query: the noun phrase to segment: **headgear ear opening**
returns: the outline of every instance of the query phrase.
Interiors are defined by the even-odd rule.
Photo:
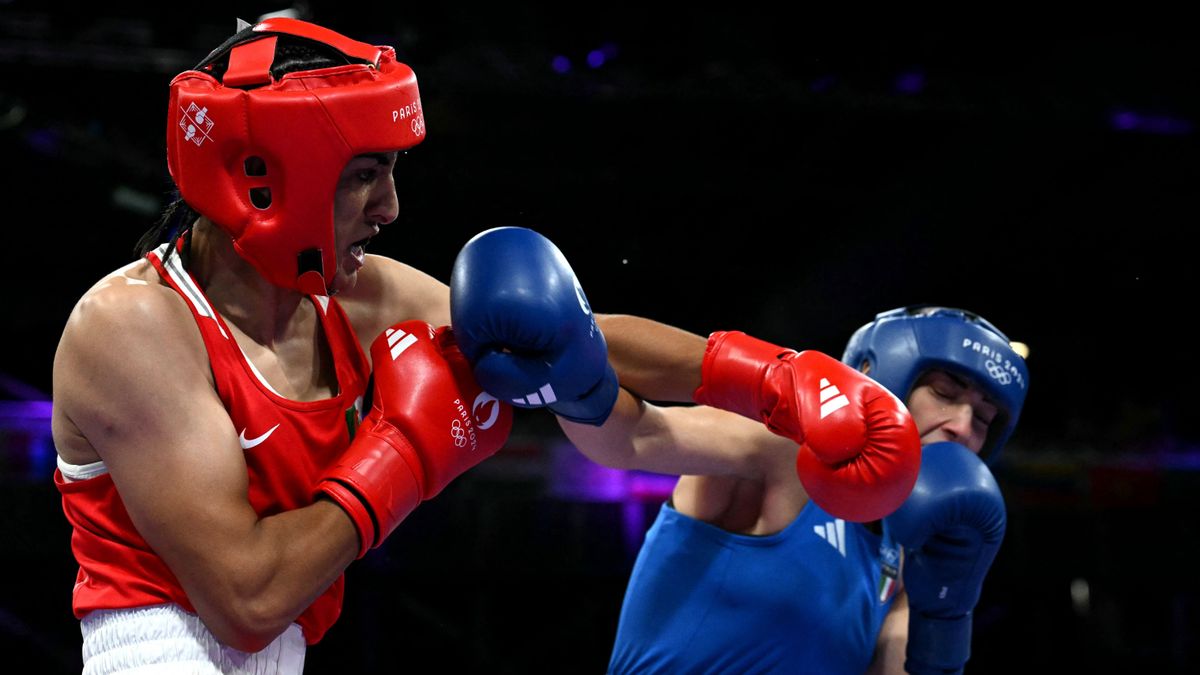
[[[907,398],[920,376],[931,369],[943,369],[967,377],[996,402],[999,410],[990,427],[980,456],[989,463],[993,462],[1015,428],[1027,391],[1029,377],[1026,362],[1012,347],[1008,337],[979,315],[965,310],[932,306],[911,306],[879,313],[873,321],[859,328],[848,342],[841,361],[857,369],[867,363],[869,376],[907,403]]]
[[[184,200],[230,235],[235,249],[271,283],[306,293],[328,294],[338,268],[333,219],[333,202],[338,176],[352,158],[363,153],[404,151],[425,140],[425,126],[415,73],[396,59],[394,48],[361,43],[317,25],[295,19],[272,18],[240,31],[211,53],[194,69],[181,73],[171,82],[167,132],[168,168]]]

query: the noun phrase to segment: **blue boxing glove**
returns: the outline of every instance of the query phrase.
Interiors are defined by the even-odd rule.
[[[916,675],[960,673],[970,655],[972,612],[978,600],[985,577],[1001,544],[1006,526],[1006,506],[996,481],[986,465],[966,447],[951,441],[924,446],[919,476],[911,494],[900,508],[885,519],[893,538],[905,548],[903,578],[911,607],[905,669]]]
[[[552,412],[574,422],[601,425],[613,409],[619,390],[617,377],[607,358],[607,345],[574,272],[560,250],[545,237],[527,228],[499,227],[477,234],[459,252],[450,279],[452,327],[461,350],[472,364],[477,381],[489,394],[522,408],[548,407]]]

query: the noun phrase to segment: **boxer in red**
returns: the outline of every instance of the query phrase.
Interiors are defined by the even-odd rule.
[[[437,495],[452,479],[500,449],[511,427],[512,409],[481,391],[450,332],[446,285],[397,261],[365,254],[366,243],[399,214],[392,170],[399,154],[423,141],[426,130],[415,77],[390,48],[363,44],[308,22],[271,18],[241,31],[171,83],[167,125],[168,165],[182,197],[143,241],[143,258],[107,275],[82,296],[68,320],[55,357],[53,431],[60,464],[55,476],[73,532],[72,547],[80,567],[72,604],[82,624],[84,673],[163,669],[171,672],[300,673],[307,645],[319,641],[342,610],[344,568],[381,542],[420,503]],[[363,420],[363,401],[373,374],[372,406]]]

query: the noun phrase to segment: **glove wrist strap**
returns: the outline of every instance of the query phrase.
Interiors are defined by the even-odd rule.
[[[785,355],[794,354],[793,350],[774,345],[737,331],[719,331],[710,335],[702,365],[701,384],[694,393],[693,397],[696,403],[724,409],[758,421],[764,421],[769,413],[761,395],[764,377],[768,368]]]
[[[971,613],[958,617],[946,619],[924,616],[914,611],[910,616],[905,668],[908,672],[917,675],[940,675],[948,673],[960,673],[970,656],[972,617]]]
[[[360,558],[371,548],[378,547],[389,534],[413,511],[423,498],[422,484],[418,475],[420,469],[409,464],[415,460],[415,452],[405,437],[390,424],[379,422],[369,429],[360,429],[354,440],[335,464],[323,474],[318,482],[317,491],[328,495],[350,515],[360,535]]]
[[[617,376],[611,364],[606,364],[604,375],[594,387],[581,397],[570,401],[559,401],[547,407],[555,414],[576,423],[600,426],[607,420],[615,405],[619,392],[619,384]]]

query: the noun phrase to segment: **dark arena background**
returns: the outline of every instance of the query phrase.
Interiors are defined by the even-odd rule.
[[[974,309],[1030,348],[1031,391],[1020,425],[995,470],[1010,510],[1008,531],[977,608],[971,673],[1006,673],[1039,665],[1051,672],[1184,673],[1200,669],[1200,531],[1200,446],[1194,393],[1200,41],[1164,16],[1157,30],[984,32],[975,22],[941,30],[865,29],[855,20],[789,16],[740,2],[709,11],[690,6],[411,3],[160,3],[123,11],[106,5],[0,0],[0,141],[5,165],[3,246],[5,355],[0,363],[0,561],[0,653],[38,673],[80,672],[80,634],[69,604],[75,570],[67,525],[51,480],[50,373],[56,343],[75,300],[99,277],[131,260],[133,245],[168,199],[164,128],[168,81],[234,32],[235,21],[284,10],[368,42],[393,45],[418,74],[429,134],[396,168],[402,214],[371,246],[447,281],[456,252],[471,235],[498,224],[531,226],[554,240],[571,261],[597,312],[641,314],[698,333],[737,328],[773,342],[840,355],[849,334],[880,311],[905,304],[935,303]],[[344,617],[308,655],[307,672],[603,673],[633,557],[672,481],[667,477],[602,469],[582,458],[544,411],[521,411],[509,446],[417,511],[381,548],[350,568]]]

